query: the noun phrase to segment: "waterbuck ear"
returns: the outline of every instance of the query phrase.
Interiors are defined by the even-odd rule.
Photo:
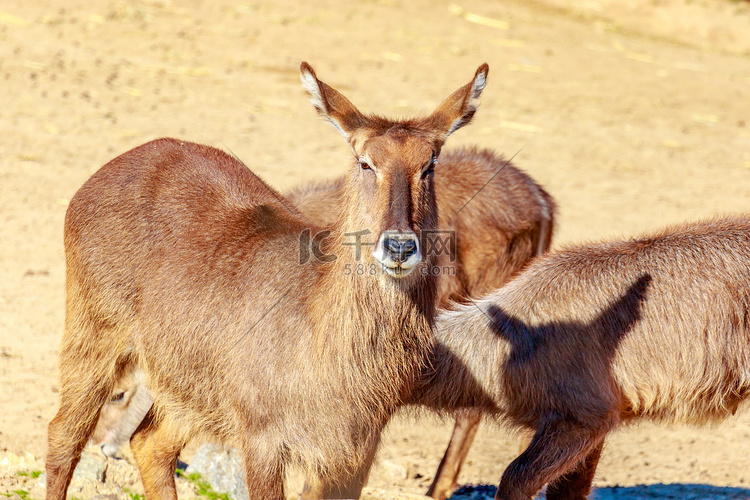
[[[470,122],[479,104],[478,100],[485,86],[489,69],[488,65],[485,63],[478,68],[472,81],[460,88],[443,101],[428,119],[437,130],[444,133],[444,139],[457,130]]]
[[[321,115],[334,125],[341,134],[348,138],[353,131],[365,125],[366,119],[354,105],[338,91],[318,79],[312,67],[306,62],[302,62],[300,68],[300,77],[303,86],[311,96],[310,101]]]

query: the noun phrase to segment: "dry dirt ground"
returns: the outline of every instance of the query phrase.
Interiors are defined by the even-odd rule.
[[[56,353],[64,315],[62,225],[67,202],[89,175],[114,156],[155,137],[174,136],[230,150],[280,190],[304,181],[337,175],[349,164],[349,149],[333,129],[317,118],[298,82],[299,61],[308,59],[322,79],[341,89],[361,109],[393,116],[426,113],[471,76],[480,62],[490,63],[490,79],[474,124],[453,136],[448,145],[477,144],[502,151],[547,187],[560,204],[556,244],[636,234],[676,222],[750,209],[750,3],[726,0],[421,0],[303,1],[51,0],[3,0],[0,11],[0,496],[41,498],[43,491],[35,472],[44,468],[46,425],[57,409]],[[750,498],[750,411],[719,426],[705,429],[643,425],[618,431],[609,438],[595,482],[597,498]],[[367,493],[371,498],[416,495],[425,492],[449,435],[450,422],[399,417],[389,429]],[[464,483],[495,484],[517,451],[517,437],[496,426],[484,424],[461,478]],[[108,476],[136,494],[142,490],[130,472],[117,475],[118,463]],[[93,489],[73,490],[70,496],[91,497]],[[299,479],[291,480],[289,497],[299,492]],[[192,495],[192,488],[183,484],[183,498]],[[121,499],[128,495],[112,486]]]

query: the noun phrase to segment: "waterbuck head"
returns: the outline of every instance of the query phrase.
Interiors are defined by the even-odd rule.
[[[433,182],[434,169],[445,141],[449,135],[470,122],[476,110],[479,97],[485,86],[488,70],[487,63],[480,66],[472,80],[449,96],[432,114],[425,118],[406,120],[391,120],[376,116],[363,114],[341,93],[319,80],[311,67],[304,61],[301,66],[301,80],[318,112],[329,121],[347,138],[354,156],[353,170],[347,187],[348,197],[341,229],[345,232],[368,234],[361,241],[374,243],[373,252],[362,252],[365,263],[371,258],[390,278],[404,278],[421,265],[428,265],[423,256],[423,239],[428,232],[437,230],[437,212]]]

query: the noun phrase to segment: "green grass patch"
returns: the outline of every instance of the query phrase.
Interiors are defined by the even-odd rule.
[[[23,500],[30,500],[30,495],[28,491],[22,489],[18,489],[8,493],[0,493],[0,495],[10,498],[17,498]]]
[[[145,496],[143,495],[138,494],[129,489],[125,488],[123,490],[128,496],[131,500],[145,500]]]
[[[187,474],[179,469],[175,472],[178,476],[186,479],[194,485],[196,493],[199,497],[211,500],[232,500],[232,498],[229,494],[216,492],[207,481],[205,481],[199,473],[193,473]]]
[[[43,472],[39,470],[34,470],[32,471],[20,471],[16,472],[16,476],[36,478],[40,477]]]

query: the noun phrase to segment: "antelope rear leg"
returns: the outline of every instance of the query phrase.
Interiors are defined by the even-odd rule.
[[[595,428],[585,427],[575,421],[560,418],[543,425],[536,433],[528,448],[508,466],[503,475],[494,500],[530,500],[546,483],[553,482],[553,492],[555,488],[554,482],[558,477],[568,472],[597,448],[601,447],[605,436],[614,424],[603,423]]]
[[[477,432],[481,419],[481,413],[474,410],[463,410],[457,414],[453,432],[449,444],[436,472],[435,477],[426,494],[437,500],[444,500],[452,494],[456,487],[459,474]]]
[[[585,500],[591,491],[593,480],[603,447],[603,440],[599,445],[595,446],[575,469],[569,472],[564,474],[551,482],[547,487],[546,496],[546,500]]]
[[[150,500],[177,500],[175,481],[175,473],[178,456],[185,443],[174,435],[171,429],[161,421],[156,421],[154,417],[154,407],[147,414],[131,438],[130,445],[140,473],[146,496]]]

